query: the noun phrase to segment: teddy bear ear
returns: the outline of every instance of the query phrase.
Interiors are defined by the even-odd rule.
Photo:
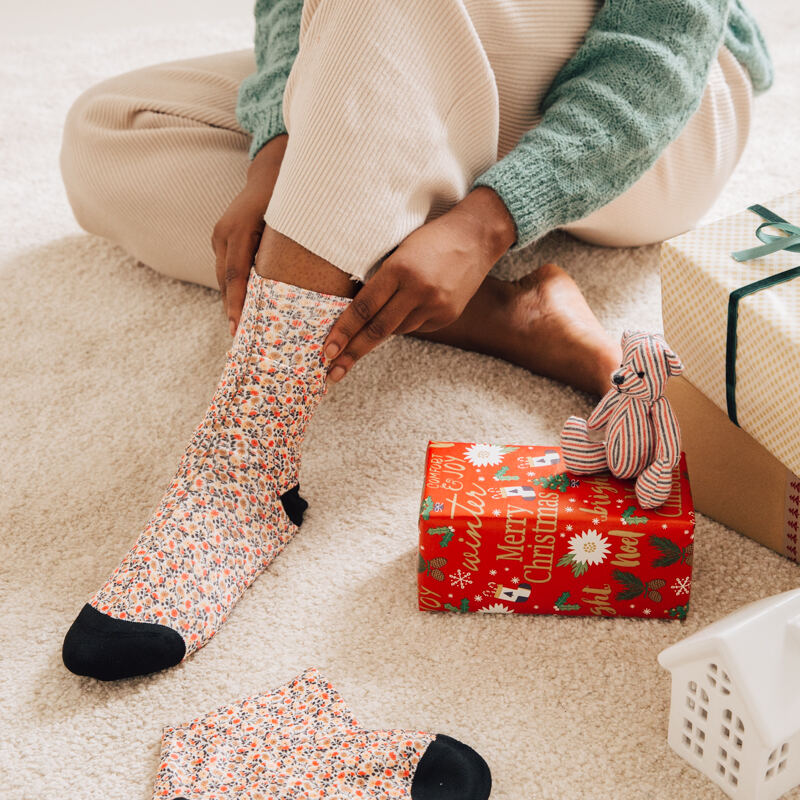
[[[671,349],[667,348],[664,352],[667,366],[668,374],[674,376],[680,375],[683,371],[683,365],[679,358]]]
[[[623,332],[621,338],[621,346],[624,348],[626,344],[630,339],[632,337],[641,332],[635,329],[626,328]]]

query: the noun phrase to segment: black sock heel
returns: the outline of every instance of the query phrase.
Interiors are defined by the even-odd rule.
[[[299,493],[299,483],[279,497],[288,518],[298,527],[302,524],[304,512],[308,508],[308,503]]]

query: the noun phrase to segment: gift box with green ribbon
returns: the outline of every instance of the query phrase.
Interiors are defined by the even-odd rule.
[[[663,242],[661,249],[662,304],[664,336],[685,365],[681,386],[674,387],[671,399],[682,427],[690,434],[684,441],[698,509],[795,559],[800,493],[792,487],[800,473],[800,191],[749,208]],[[773,527],[769,534],[757,529],[754,505],[760,505],[762,528]],[[751,459],[763,466],[760,474],[753,475]]]

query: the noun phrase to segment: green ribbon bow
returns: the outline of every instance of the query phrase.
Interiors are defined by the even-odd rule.
[[[728,416],[733,423],[739,426],[735,398],[738,308],[740,299],[745,296],[790,280],[800,276],[800,265],[743,286],[731,292],[729,296],[727,324],[726,359],[726,396]],[[766,220],[756,228],[756,235],[764,244],[756,247],[730,253],[735,260],[742,261],[759,258],[782,249],[794,252],[800,252],[800,227],[793,225],[765,207],[756,204],[747,208]],[[781,235],[771,236],[762,232],[765,227],[773,227],[789,234],[788,236]]]
[[[739,262],[761,257],[782,249],[800,253],[800,226],[794,225],[763,206],[756,204],[747,208],[762,217],[766,221],[759,225],[755,232],[756,237],[766,244],[734,252],[730,255]],[[773,227],[789,234],[789,236],[778,235],[774,236],[763,233],[763,228]]]

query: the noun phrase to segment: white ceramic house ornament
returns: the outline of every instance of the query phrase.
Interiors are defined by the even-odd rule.
[[[712,779],[732,798],[739,800],[775,800],[800,783],[800,604],[800,588],[757,601],[691,635],[661,652],[658,657],[659,663],[672,672],[672,685],[668,740],[671,747],[692,765]]]

